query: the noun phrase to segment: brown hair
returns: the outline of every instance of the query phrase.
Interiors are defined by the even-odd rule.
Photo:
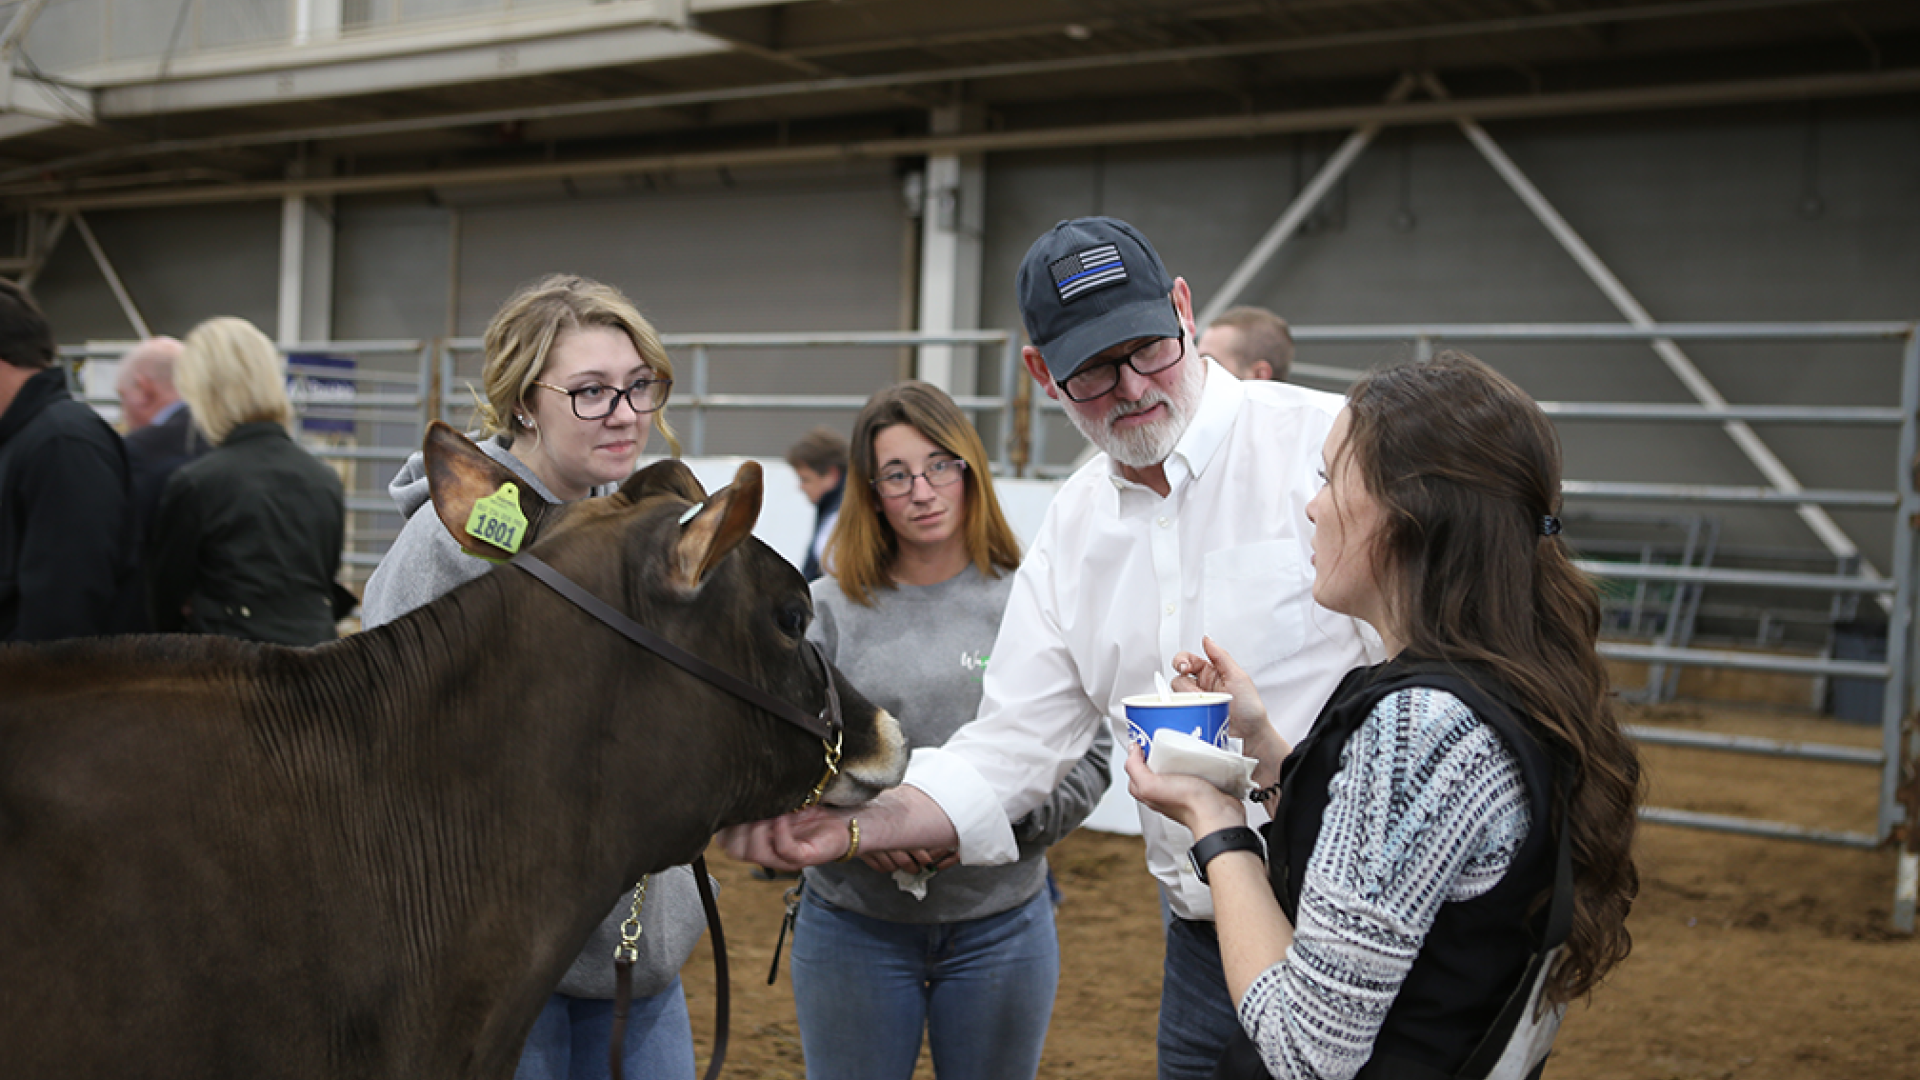
[[[845,439],[832,429],[822,426],[810,430],[788,449],[786,459],[789,465],[796,467],[805,466],[818,474],[825,475],[829,469],[840,468],[844,476],[848,461],[848,445]]]
[[[56,350],[48,321],[27,291],[11,280],[0,278],[0,360],[17,367],[36,370],[50,366],[55,358]]]
[[[872,487],[876,466],[873,440],[882,429],[904,423],[967,464],[963,477],[968,493],[964,534],[970,558],[979,572],[993,578],[1020,565],[1019,544],[1007,523],[996,496],[985,449],[976,430],[944,391],[926,382],[907,381],[875,393],[857,417],[850,446],[850,469],[839,520],[829,541],[827,561],[844,594],[861,605],[873,606],[875,588],[894,588],[890,570],[898,554],[898,539],[883,513]]]
[[[1289,374],[1295,351],[1289,325],[1285,319],[1266,309],[1252,306],[1236,306],[1226,310],[1210,322],[1209,326],[1226,326],[1239,331],[1244,338],[1247,362],[1265,360],[1272,368],[1271,381],[1284,381]]]
[[[1562,793],[1573,858],[1576,909],[1566,951],[1547,984],[1550,999],[1559,1003],[1587,993],[1631,950],[1625,919],[1639,885],[1631,855],[1641,783],[1638,756],[1613,715],[1606,670],[1596,649],[1601,612],[1595,585],[1572,564],[1565,543],[1542,522],[1559,510],[1561,461],[1557,435],[1540,408],[1517,386],[1468,354],[1447,351],[1430,360],[1370,372],[1349,392],[1350,434],[1343,449],[1386,514],[1374,560],[1410,655],[1482,666],[1516,695],[1570,788]]]
[[[658,377],[672,379],[672,363],[654,328],[616,287],[574,275],[550,275],[517,289],[496,314],[485,331],[483,381],[486,398],[475,405],[482,433],[498,436],[509,449],[522,430],[517,407],[543,372],[551,347],[562,332],[597,327],[615,329],[630,338],[639,356]],[[671,455],[677,456],[681,448],[662,407],[651,414],[652,426],[667,440]]]

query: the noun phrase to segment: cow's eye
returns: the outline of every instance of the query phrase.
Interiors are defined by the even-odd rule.
[[[810,613],[804,605],[794,603],[782,607],[777,616],[777,622],[783,632],[796,639],[803,636],[810,622]]]

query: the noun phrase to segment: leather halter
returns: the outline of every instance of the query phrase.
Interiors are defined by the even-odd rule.
[[[819,715],[811,714],[716,666],[658,635],[592,594],[537,557],[523,552],[511,562],[610,628],[698,678],[821,739],[826,751],[826,772],[801,808],[815,806],[838,771],[844,729],[839,698],[825,657],[816,642],[806,642],[824,677],[826,701]]]
[[[844,731],[840,702],[830,668],[818,644],[806,641],[824,677],[826,701],[819,715],[811,714],[679,647],[599,599],[537,557],[524,552],[511,559],[513,565],[525,571],[588,614],[630,640],[704,681],[821,739],[826,754],[826,770],[800,808],[816,805],[838,772]],[[724,1061],[729,1029],[730,985],[724,938],[703,855],[692,863],[697,888],[712,936],[716,976],[716,1023],[712,1053],[705,1080],[717,1079]],[[623,1080],[622,1046],[630,996],[632,960],[616,960],[615,1014],[610,1042],[610,1074],[614,1080]]]

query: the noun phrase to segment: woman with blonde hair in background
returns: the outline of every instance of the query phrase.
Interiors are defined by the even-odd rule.
[[[148,592],[152,625],[157,632],[190,631],[293,646],[311,646],[336,638],[335,580],[344,540],[344,491],[338,475],[294,442],[287,427],[293,421],[282,358],[273,343],[248,321],[231,317],[206,320],[188,334],[174,372],[175,386],[213,450],[175,471],[161,492],[148,553]]]
[[[561,503],[611,493],[634,469],[653,430],[678,454],[678,443],[664,416],[674,369],[654,329],[617,289],[586,278],[557,275],[528,284],[507,300],[488,326],[484,340],[483,399],[478,406],[479,448],[549,502]],[[651,876],[602,921],[537,1018],[516,1071],[516,1080],[597,1080],[608,1076],[614,990],[614,950],[621,941],[620,925],[639,904],[641,928],[623,1061],[627,1080],[683,1080],[695,1071],[689,1017],[678,973],[705,925],[691,869],[682,865]],[[433,511],[423,457],[416,452],[388,488],[408,521],[367,584],[362,617],[368,628],[386,623],[490,571],[493,564],[465,555]],[[533,702],[528,722],[539,722],[539,703]]]
[[[792,982],[808,1075],[846,1080],[907,1080],[913,1073],[924,1035],[940,1080],[1016,1080],[1036,1074],[1057,984],[1059,956],[1045,850],[1083,822],[1109,786],[1110,736],[1097,741],[1045,804],[1014,826],[1021,858],[1008,866],[960,867],[951,852],[894,852],[805,870],[794,928]],[[945,393],[925,382],[907,382],[874,394],[855,422],[843,508],[827,549],[832,576],[813,583],[816,619],[808,633],[850,680],[898,719],[911,747],[937,746],[976,714],[991,653],[1021,554],[997,500],[983,445],[975,429]]]

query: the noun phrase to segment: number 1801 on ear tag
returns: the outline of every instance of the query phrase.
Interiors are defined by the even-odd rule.
[[[520,509],[517,486],[511,482],[506,482],[495,492],[476,501],[466,523],[466,531],[470,535],[509,553],[517,553],[525,539],[527,520]]]

